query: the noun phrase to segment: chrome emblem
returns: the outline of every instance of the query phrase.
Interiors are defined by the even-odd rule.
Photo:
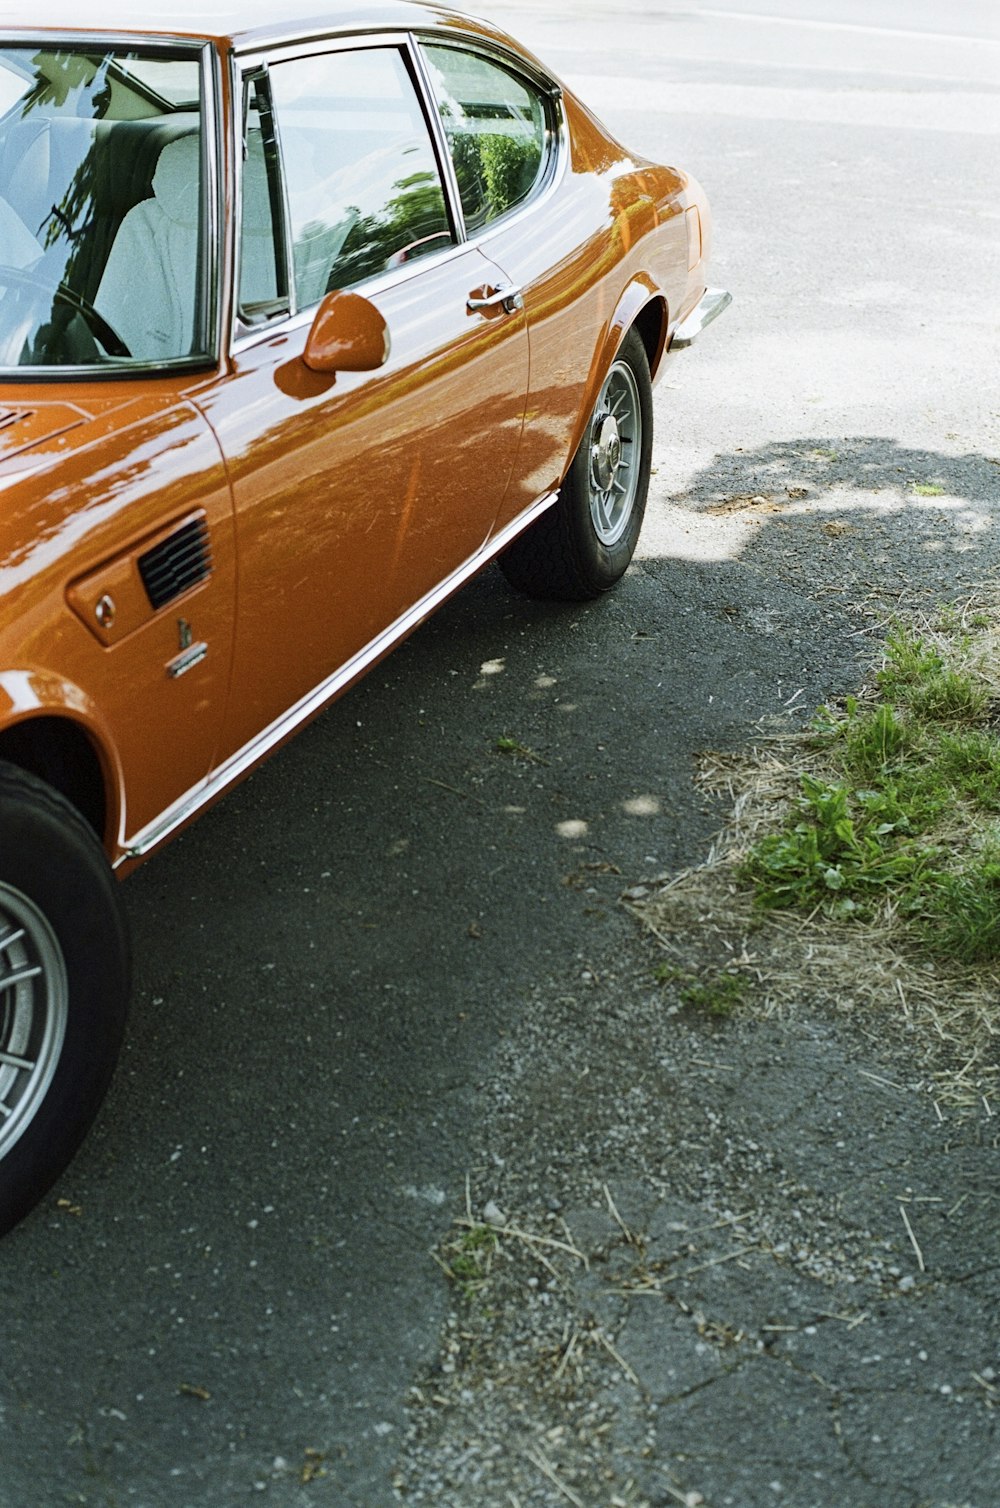
[[[172,679],[178,678],[198,664],[206,657],[208,645],[204,642],[193,643],[193,635],[190,623],[184,618],[178,618],[179,653],[167,664],[167,674]]]

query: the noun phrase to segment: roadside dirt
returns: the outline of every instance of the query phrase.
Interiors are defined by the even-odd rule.
[[[466,1202],[443,1219],[436,1257],[451,1295],[436,1362],[413,1385],[394,1485],[398,1502],[519,1508],[661,1508],[750,1508],[781,1503],[800,1508],[990,1508],[1000,1476],[1000,1398],[997,1144],[1000,1109],[989,1096],[961,1105],[936,1105],[925,1053],[895,1025],[893,999],[831,1004],[803,967],[801,997],[771,1020],[738,1008],[721,1018],[682,1004],[676,987],[655,977],[664,949],[621,907],[596,952],[540,979],[481,1091],[481,1135],[469,1151]],[[743,530],[740,582],[718,611],[736,634],[753,634],[763,663],[771,636],[795,632],[806,664],[842,667],[854,658],[860,678],[890,620],[971,591],[985,546],[977,523],[996,479],[989,460],[898,456],[888,444],[814,442],[735,459],[665,510],[677,540],[709,527]],[[730,941],[696,917],[670,938],[670,962],[693,973],[724,965]],[[646,891],[663,876],[618,874],[580,870],[581,900],[613,904],[626,889]],[[769,726],[795,727],[816,705],[793,688]]]

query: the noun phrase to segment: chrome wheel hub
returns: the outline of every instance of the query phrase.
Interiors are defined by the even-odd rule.
[[[593,448],[593,476],[597,487],[605,491],[611,488],[622,459],[622,443],[616,419],[613,415],[607,414],[602,423]]]
[[[592,524],[599,540],[608,547],[617,543],[627,531],[638,491],[641,463],[642,417],[638,389],[632,370],[624,361],[613,364],[600,393],[591,425],[590,456],[590,511]]]
[[[62,949],[45,915],[27,895],[0,881],[0,1157],[4,1157],[30,1123],[45,1098],[63,1047],[68,1011],[68,989]]]

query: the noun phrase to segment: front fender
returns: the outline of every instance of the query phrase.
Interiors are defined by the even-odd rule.
[[[15,669],[0,670],[0,738],[9,730],[40,718],[60,718],[72,724],[85,736],[97,759],[104,788],[106,818],[105,847],[112,864],[120,852],[124,838],[124,776],[110,730],[93,700],[78,686],[54,673],[39,669]]]

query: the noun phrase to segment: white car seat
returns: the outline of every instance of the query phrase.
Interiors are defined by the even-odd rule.
[[[121,337],[133,357],[158,361],[189,355],[193,344],[198,267],[200,140],[197,134],[189,134],[167,143],[160,154],[152,181],[153,196],[133,207],[125,216],[113,243],[95,300],[96,307]]]
[[[3,261],[9,266],[16,268],[29,267],[42,256],[42,248],[7,199],[0,195],[0,245]]]

